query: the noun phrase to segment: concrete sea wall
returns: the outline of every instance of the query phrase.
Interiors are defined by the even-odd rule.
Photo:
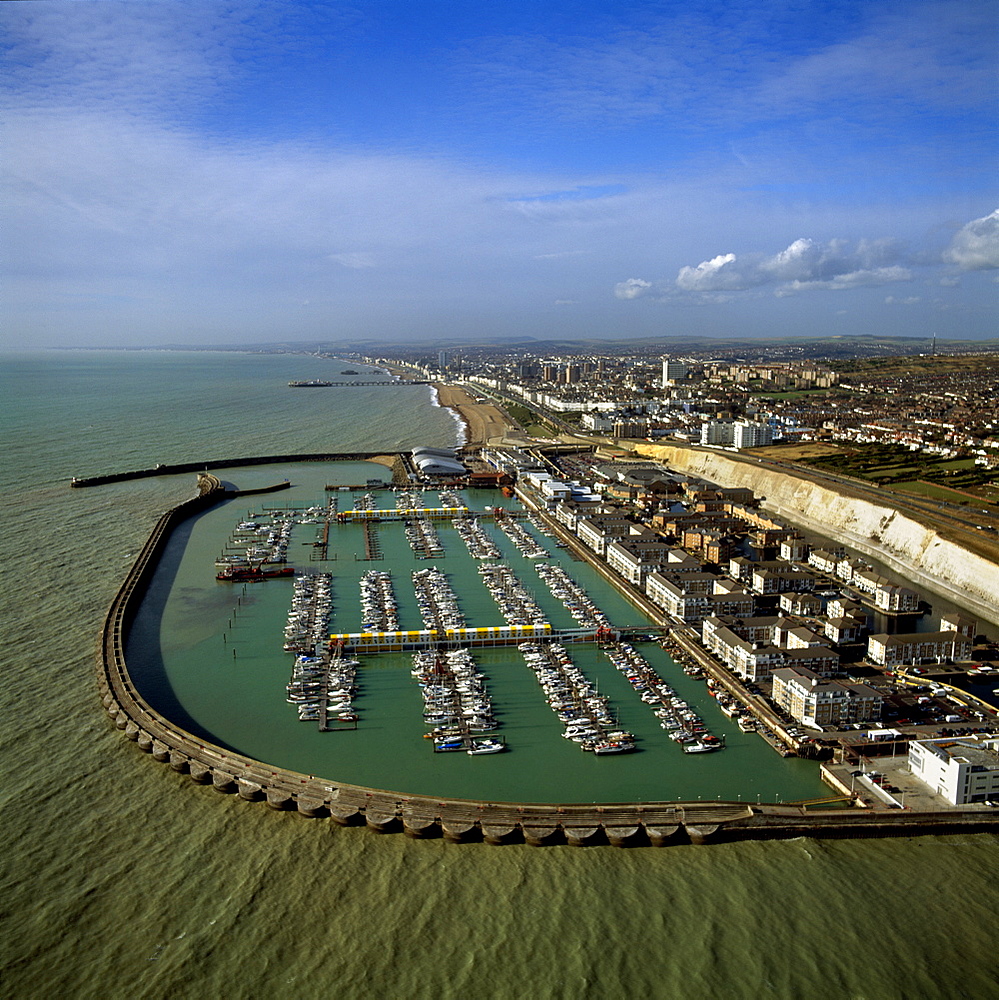
[[[793,805],[752,805],[740,802],[672,802],[585,804],[525,804],[417,796],[361,786],[280,768],[228,750],[195,737],[158,712],[144,700],[129,675],[124,652],[126,637],[170,536],[179,525],[227,497],[214,477],[202,476],[199,483],[202,493],[165,513],[156,524],[110,606],[102,631],[96,662],[101,701],[115,728],[153,759],[191,777],[193,782],[280,810],[295,810],[306,818],[327,817],[340,825],[363,824],[377,832],[403,831],[411,836],[483,841],[488,843],[653,845],[688,844],[804,836],[823,837],[907,836],[916,834],[996,830],[999,816],[970,809],[928,814],[846,809],[811,810]]]
[[[384,453],[376,452],[334,454],[324,453],[255,456],[227,459],[216,459],[197,462],[158,464],[151,468],[86,477],[74,477],[69,485],[74,488],[84,488],[144,478],[197,472],[218,469],[281,463],[346,461],[368,461]]]
[[[631,443],[636,453],[658,459],[676,470],[695,475],[727,487],[746,487],[766,498],[763,506],[779,515],[881,561],[919,587],[943,597],[983,619],[999,625],[999,565],[963,548],[889,504],[845,495],[802,476],[708,450],[675,446]]]

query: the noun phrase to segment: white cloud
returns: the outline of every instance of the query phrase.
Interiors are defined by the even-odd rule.
[[[923,299],[919,296],[911,296],[902,298],[898,298],[892,295],[890,295],[885,298],[885,303],[889,305],[914,305],[920,303]]]
[[[374,267],[376,266],[374,258],[370,253],[356,252],[350,252],[346,253],[339,253],[330,255],[329,259],[341,265],[350,269],[362,269]]]
[[[902,256],[902,249],[891,240],[862,240],[852,249],[846,241],[834,239],[822,244],[800,237],[782,251],[772,255],[753,253],[741,256],[731,253],[720,255],[694,266],[684,266],[679,271],[672,289],[679,293],[707,293],[743,291],[773,285],[778,296],[786,296],[813,289],[839,290],[911,280],[911,271],[897,262]]]
[[[955,235],[949,247],[944,254],[944,259],[965,271],[998,269],[999,265],[999,208],[989,215],[969,222]]]
[[[794,281],[778,287],[774,292],[779,298],[811,290],[844,290],[861,287],[875,287],[897,282],[912,281],[912,273],[909,269],[898,266],[873,269],[862,269],[838,275],[826,280]]]
[[[653,287],[651,283],[642,279],[634,278],[630,278],[625,281],[615,284],[614,293],[617,298],[626,300],[638,298],[648,294]]]
[[[676,288],[685,291],[711,291],[729,289],[740,289],[746,287],[744,278],[739,270],[734,266],[737,259],[735,254],[730,253],[717,256],[710,260],[702,262],[694,267],[686,266],[680,269],[676,281]]]

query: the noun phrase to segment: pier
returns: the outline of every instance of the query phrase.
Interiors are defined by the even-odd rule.
[[[96,664],[100,697],[112,724],[140,749],[176,772],[188,774],[192,781],[244,800],[263,802],[275,810],[293,810],[308,818],[325,817],[340,825],[364,825],[376,832],[402,831],[411,836],[504,843],[636,846],[640,845],[699,844],[742,840],[799,837],[871,837],[999,830],[999,815],[977,809],[957,809],[935,812],[882,809],[825,809],[804,805],[750,804],[739,802],[552,803],[548,804],[500,802],[420,796],[366,787],[270,765],[195,737],[148,705],[131,680],[125,656],[125,639],[172,532],[183,523],[229,496],[220,487],[205,479],[202,493],[162,514],[133,563],[109,608],[101,634]],[[205,464],[192,463],[196,472]]]
[[[387,387],[400,387],[416,385],[427,385],[434,384],[429,380],[406,379],[408,380],[374,380],[340,381],[319,380],[293,381],[288,383],[290,387],[309,388],[345,387],[368,387],[372,386]]]

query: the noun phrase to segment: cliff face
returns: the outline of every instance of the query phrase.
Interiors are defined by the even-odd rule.
[[[889,506],[846,496],[804,478],[712,452],[667,445],[629,443],[637,453],[658,459],[672,468],[725,486],[749,488],[765,499],[763,506],[790,521],[821,533],[861,553],[876,557],[919,587],[939,595],[993,623],[999,623],[999,565],[971,552]]]

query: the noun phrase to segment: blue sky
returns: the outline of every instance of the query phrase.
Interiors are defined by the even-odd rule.
[[[42,0],[0,5],[3,51],[2,343],[7,347],[303,340],[671,337],[681,335],[774,337],[867,334],[980,338],[995,336],[999,269],[999,180],[996,129],[998,7],[992,2],[780,2],[717,3],[507,2],[124,2]]]

